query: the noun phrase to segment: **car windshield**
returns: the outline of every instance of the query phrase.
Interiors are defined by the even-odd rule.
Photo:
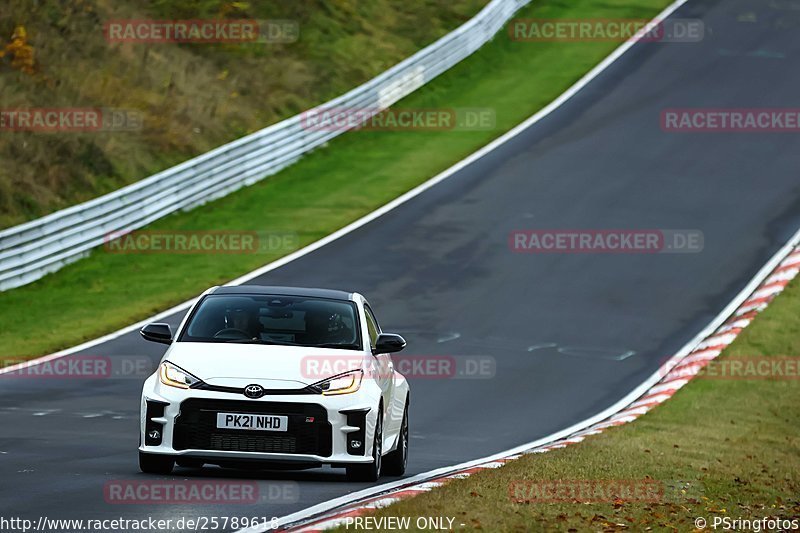
[[[209,295],[203,299],[191,316],[178,342],[246,343],[353,349],[361,349],[361,339],[355,303],[348,301],[322,298],[276,295],[257,295],[230,294],[226,295]]]

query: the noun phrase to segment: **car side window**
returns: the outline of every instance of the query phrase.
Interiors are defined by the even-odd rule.
[[[372,311],[368,305],[365,305],[365,312],[370,343],[371,347],[375,348],[377,340],[380,330],[377,320],[376,320]]]

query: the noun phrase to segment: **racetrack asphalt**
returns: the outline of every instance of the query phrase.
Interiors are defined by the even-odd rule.
[[[638,43],[558,110],[485,156],[405,204],[336,241],[250,282],[267,285],[315,286],[359,291],[371,301],[384,330],[405,335],[408,356],[484,356],[496,364],[491,378],[412,378],[410,475],[499,452],[564,429],[608,407],[636,387],[712,319],[800,225],[800,143],[798,133],[674,133],[661,129],[661,111],[670,108],[800,108],[800,41],[796,37],[798,0],[767,3],[756,0],[690,1],[671,17],[703,19],[707,34],[701,43]],[[281,480],[293,483],[297,498],[254,505],[118,505],[104,501],[104,485],[109,481],[154,479],[139,473],[136,456],[141,379],[70,380],[9,378],[0,380],[0,516],[64,518],[176,518],[182,516],[282,516],[369,485],[344,481],[343,471],[247,472],[209,468],[198,470],[177,469],[168,479],[255,479],[263,489]],[[509,250],[508,233],[522,229],[658,229],[700,230],[704,236],[703,252],[643,254],[518,254]],[[153,366],[165,349],[130,333],[84,352],[104,357],[149,356]],[[166,320],[176,327],[183,312]],[[535,43],[517,43],[535,53]]]

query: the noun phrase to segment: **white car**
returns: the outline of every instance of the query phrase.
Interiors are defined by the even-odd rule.
[[[149,324],[140,331],[145,339],[170,345],[156,372],[145,381],[141,401],[139,464],[144,473],[170,474],[175,465],[196,468],[208,464],[237,468],[310,468],[326,465],[345,467],[349,479],[375,481],[383,474],[403,476],[407,465],[409,387],[405,378],[393,368],[390,353],[402,350],[406,344],[402,336],[381,332],[377,319],[363,295],[333,290],[251,286],[214,287],[202,295],[189,311],[174,336],[168,324]]]

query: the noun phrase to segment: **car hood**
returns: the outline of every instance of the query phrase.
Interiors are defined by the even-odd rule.
[[[362,368],[364,353],[359,350],[349,350],[270,345],[178,342],[173,344],[164,358],[210,385],[243,387],[249,384],[257,383],[267,388],[288,389],[309,385],[345,371],[356,368]]]

